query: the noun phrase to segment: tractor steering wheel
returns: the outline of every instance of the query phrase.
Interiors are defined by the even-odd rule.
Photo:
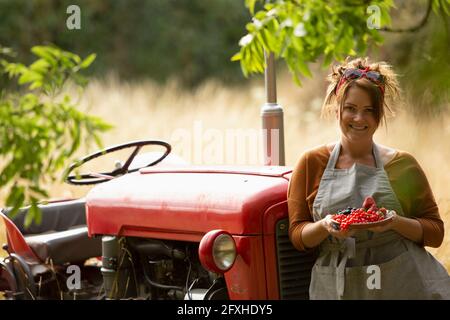
[[[85,185],[96,184],[108,181],[116,177],[129,173],[134,172],[144,167],[154,166],[168,156],[171,151],[171,145],[165,142],[156,140],[144,140],[142,141],[138,141],[130,142],[106,148],[106,149],[98,151],[85,157],[70,165],[66,172],[65,177],[66,175],[65,181],[70,184],[77,185]],[[110,172],[100,173],[70,174],[71,172],[89,161],[112,152],[131,147],[136,147],[123,165]],[[162,156],[148,164],[135,169],[128,170],[133,160],[142,148],[148,145],[157,145],[165,147],[166,150]]]

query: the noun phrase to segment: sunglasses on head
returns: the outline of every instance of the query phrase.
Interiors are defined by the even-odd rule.
[[[351,80],[357,79],[365,77],[369,80],[374,83],[379,87],[381,92],[384,94],[384,77],[379,72],[375,71],[369,71],[368,67],[364,69],[350,68],[352,69],[346,69],[342,75],[340,80],[336,88],[336,93],[341,85],[346,81]]]

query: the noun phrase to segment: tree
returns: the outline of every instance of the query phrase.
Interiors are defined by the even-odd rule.
[[[100,133],[112,127],[98,118],[84,113],[78,110],[68,94],[63,94],[65,83],[72,82],[80,89],[87,84],[87,80],[79,72],[89,67],[96,57],[93,53],[83,60],[78,55],[50,46],[35,46],[30,50],[38,59],[28,66],[9,61],[14,55],[10,50],[0,47],[0,94],[0,187],[7,189],[6,205],[12,207],[11,216],[23,205],[30,205],[25,224],[30,224],[34,218],[38,224],[40,220],[39,200],[49,196],[46,183],[57,180],[57,174],[71,159],[82,142],[93,138],[97,145],[101,146]]]
[[[381,45],[383,38],[379,31],[394,31],[398,32],[415,31],[425,24],[431,10],[438,15],[446,16],[450,15],[450,0],[430,0],[425,17],[417,26],[405,29],[390,29],[391,20],[390,11],[394,6],[394,0],[332,0],[328,1],[316,0],[280,0],[271,2],[259,0],[244,0],[252,16],[252,21],[246,25],[247,34],[240,41],[240,51],[232,57],[232,61],[240,61],[243,73],[247,76],[253,73],[263,73],[265,68],[264,51],[274,53],[276,58],[280,58],[285,61],[296,82],[300,84],[300,75],[312,76],[307,63],[314,62],[323,55],[323,65],[327,66],[334,60],[341,61],[347,56],[365,53],[370,44]],[[259,11],[255,11],[256,6],[262,7]]]

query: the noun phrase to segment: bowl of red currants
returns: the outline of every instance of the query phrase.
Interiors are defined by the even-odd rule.
[[[366,197],[361,208],[354,208],[350,207],[340,210],[332,216],[332,225],[335,230],[342,230],[365,229],[384,225],[388,223],[392,220],[395,213],[393,210],[388,210],[384,207],[378,208],[373,198],[371,197]]]

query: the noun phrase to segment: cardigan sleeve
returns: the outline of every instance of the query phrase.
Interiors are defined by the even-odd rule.
[[[423,246],[438,247],[441,245],[444,237],[444,225],[439,213],[439,210],[429,183],[423,170],[419,164],[413,156],[406,152],[399,152],[399,156],[386,168],[392,187],[398,198],[402,206],[405,216],[419,221],[423,229]]]
[[[303,243],[301,234],[305,225],[313,221],[308,204],[306,200],[307,196],[308,179],[308,154],[306,151],[300,158],[294,168],[289,184],[287,198],[289,218],[289,237],[292,243],[297,250],[304,251],[306,250]]]

